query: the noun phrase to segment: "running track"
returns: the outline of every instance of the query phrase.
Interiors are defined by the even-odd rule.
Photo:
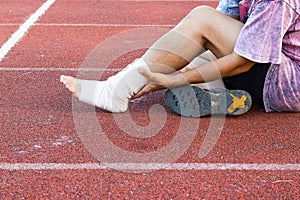
[[[78,124],[85,130],[93,130],[87,120],[94,113],[107,137],[115,145],[129,152],[155,152],[174,141],[183,119],[168,110],[163,101],[163,92],[152,93],[130,104],[130,113],[125,113],[117,125],[112,114],[81,104],[70,97],[59,83],[59,74],[78,75],[92,77],[102,74],[103,79],[113,74],[142,54],[149,45],[146,41],[153,40],[176,24],[195,6],[202,5],[216,6],[217,2],[213,0],[197,1],[146,1],[142,0],[130,1],[75,1],[51,0],[19,1],[0,1],[0,47],[0,61],[1,87],[0,94],[1,114],[0,125],[1,129],[0,144],[0,199],[300,199],[300,158],[300,113],[263,113],[259,107],[254,106],[247,115],[236,117],[228,117],[213,127],[221,131],[213,148],[206,156],[199,157],[199,150],[206,136],[211,123],[218,119],[208,117],[199,119],[188,119],[188,123],[198,126],[196,130],[188,126],[186,138],[195,131],[195,137],[187,148],[172,164],[164,165],[147,161],[146,155],[144,163],[115,163],[120,169],[98,161],[96,156],[87,147],[78,128]],[[86,62],[97,44],[119,44],[121,50],[133,44],[131,51],[119,51],[108,45],[106,55],[103,51],[99,58],[109,59],[112,54],[116,60],[108,66],[93,60]],[[122,130],[120,126],[130,127],[131,121],[135,122],[134,129],[144,130],[144,134],[155,132],[150,138],[131,137],[130,133],[133,129]],[[148,30],[143,34],[135,35],[127,34],[135,30]],[[101,147],[103,141],[92,138],[90,142]],[[126,35],[125,43],[119,43],[118,36]],[[155,130],[159,125],[163,125],[162,130]],[[149,109],[156,114],[149,116]],[[134,167],[134,172],[125,169]],[[122,158],[118,155],[114,155],[117,160]],[[159,103],[160,107],[150,107]],[[78,118],[83,116],[82,121],[78,122]]]

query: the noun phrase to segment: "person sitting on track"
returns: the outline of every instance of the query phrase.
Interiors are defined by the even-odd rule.
[[[70,76],[61,75],[60,80],[66,88],[82,101],[96,106],[111,112],[123,112],[127,110],[129,100],[160,89],[171,88],[166,93],[166,102],[169,107],[179,114],[193,117],[197,117],[219,112],[213,98],[221,94],[225,94],[227,102],[226,114],[233,115],[245,113],[249,110],[252,101],[261,103],[267,112],[296,112],[300,110],[300,0],[251,0],[250,7],[245,16],[241,16],[245,3],[241,3],[237,0],[221,0],[217,10],[207,6],[200,6],[193,9],[182,21],[153,44],[142,57],[136,60],[122,71],[104,81],[80,80]],[[217,80],[221,77],[227,89],[221,90],[205,90],[198,87],[191,87],[195,91],[196,103],[200,103],[196,113],[189,113],[194,107],[187,106],[188,112],[184,111],[185,107],[178,108],[179,96],[173,95],[177,90],[182,95],[181,99],[187,103],[194,103],[186,89],[186,84],[201,83]],[[189,63],[209,49],[217,59],[191,67]],[[208,105],[210,112],[205,111],[205,105]],[[239,16],[240,20],[235,19]]]

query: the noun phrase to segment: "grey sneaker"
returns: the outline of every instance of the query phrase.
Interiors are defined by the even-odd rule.
[[[250,94],[245,91],[241,90],[229,90],[224,88],[220,88],[208,90],[204,89],[194,86],[187,85],[185,86],[179,87],[167,90],[165,94],[165,101],[168,107],[175,112],[180,115],[188,117],[195,117],[195,118],[214,114],[215,115],[240,115],[246,113],[250,109],[252,104],[252,100]]]

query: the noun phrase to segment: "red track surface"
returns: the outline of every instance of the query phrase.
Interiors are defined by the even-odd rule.
[[[44,1],[40,0],[32,1],[27,1],[21,0],[23,1],[7,1],[1,2],[0,19],[0,23],[9,23],[7,24],[14,23],[22,23],[34,12],[41,6]]]
[[[88,54],[92,50],[101,42],[120,32],[131,30],[133,26],[154,25],[174,25],[195,6],[204,4],[216,7],[216,2],[207,1],[203,2],[188,1],[184,2],[162,1],[145,2],[133,1],[67,1],[57,0],[23,38],[20,42],[15,45],[0,63],[1,75],[0,106],[1,114],[0,125],[1,129],[0,144],[0,165],[19,163],[37,164],[44,163],[65,163],[74,164],[97,163],[97,161],[85,147],[75,127],[72,109],[72,99],[59,82],[59,75],[63,73],[74,75]],[[0,170],[0,199],[116,199],[272,199],[300,199],[299,168],[292,170],[209,170],[205,169],[169,170],[161,170],[136,174],[109,169],[82,169]],[[221,134],[216,144],[206,157],[199,159],[199,149],[205,137],[211,118],[191,119],[191,123],[200,121],[194,141],[176,163],[208,163],[259,164],[299,164],[300,146],[300,113],[263,113],[259,107],[253,107],[248,114],[237,117],[227,117]],[[162,105],[167,112],[167,120],[162,130],[155,136],[145,139],[136,139],[123,132],[115,123],[111,114],[97,109],[96,114],[100,124],[111,141],[123,149],[134,152],[150,152],[161,148],[171,142],[178,130],[181,118],[166,108],[163,99],[163,92],[157,92],[146,96],[130,104],[130,114],[134,122],[141,126],[147,126],[151,121],[148,115],[149,108],[156,103]],[[16,1],[12,3],[4,3],[0,10],[0,21],[1,27],[0,44],[2,45],[18,27],[13,24],[22,24],[43,2]],[[120,68],[140,55],[142,51],[128,53],[110,67]],[[81,111],[90,115],[91,107],[82,105]],[[103,78],[116,72],[107,68]],[[163,116],[163,110],[156,112],[157,118]]]

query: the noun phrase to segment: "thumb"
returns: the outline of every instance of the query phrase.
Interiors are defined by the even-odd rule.
[[[151,73],[150,69],[143,67],[141,67],[137,69],[139,73],[145,77],[149,80],[151,79]]]

